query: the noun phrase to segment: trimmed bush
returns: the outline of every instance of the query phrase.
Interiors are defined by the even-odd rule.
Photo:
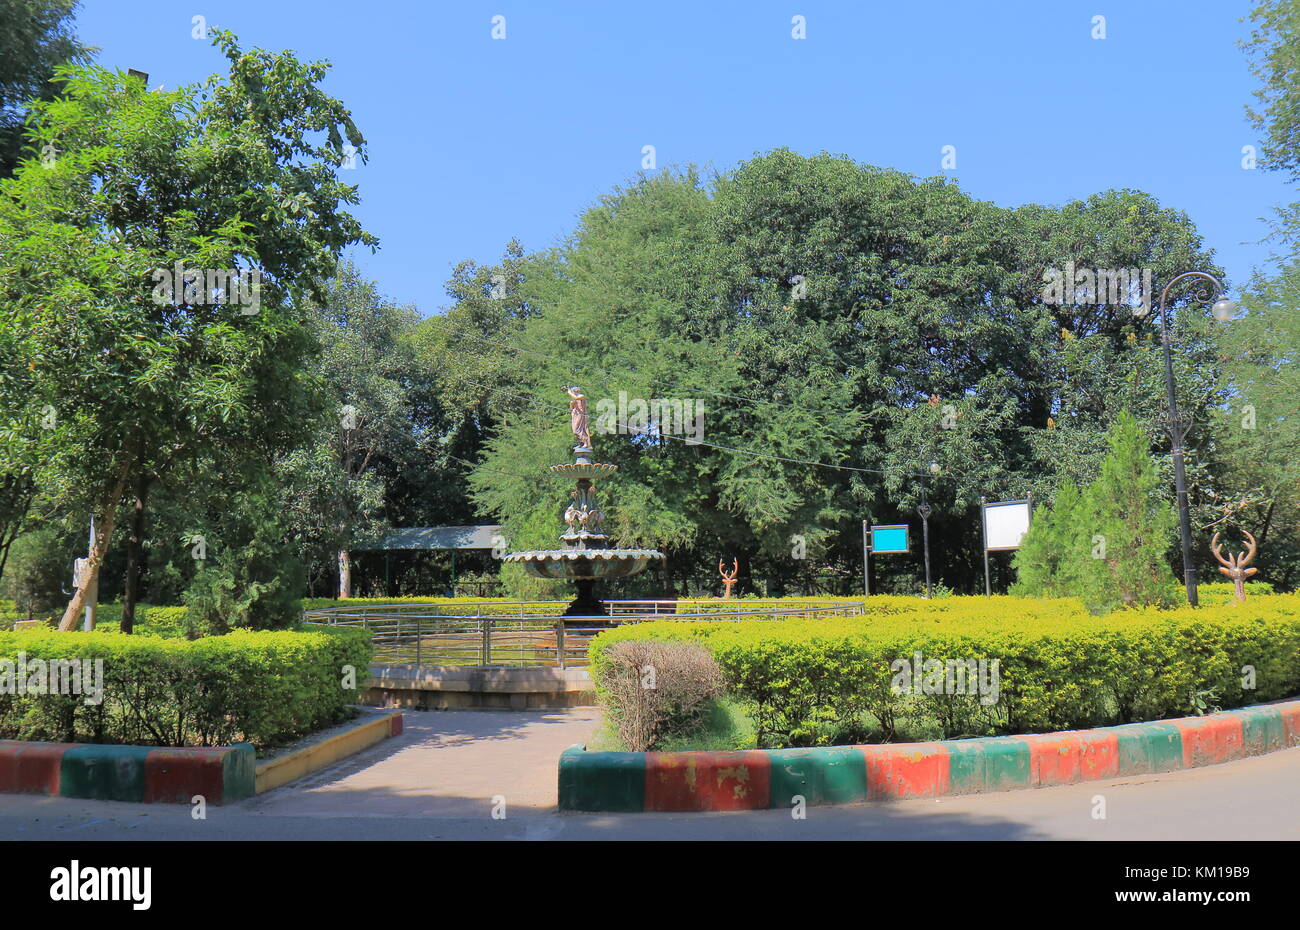
[[[876,596],[865,616],[756,622],[662,621],[624,626],[598,635],[589,649],[598,689],[609,672],[608,649],[629,641],[694,642],[707,648],[722,668],[729,693],[740,701],[755,722],[759,747],[823,745],[924,736],[957,737],[1086,728],[1188,715],[1204,709],[1206,695],[1224,709],[1300,694],[1300,595],[1254,595],[1243,606],[1227,602],[1192,610],[1133,609],[1093,618],[1076,599],[954,597],[940,600]],[[914,667],[918,652],[922,661],[997,663],[996,701],[975,693],[951,693],[945,672],[932,694],[926,687],[900,687],[900,661]]]
[[[449,605],[497,604],[511,602],[508,598],[486,598],[468,597],[454,598],[430,596],[426,597],[406,597],[380,598],[305,598],[301,600],[302,610],[316,610],[332,608],[369,606],[385,604],[436,604]]]
[[[102,702],[87,704],[82,695],[0,693],[0,738],[168,746],[217,746],[246,740],[261,750],[346,719],[368,677],[371,646],[364,631],[345,629],[314,629],[310,632],[272,632],[238,631],[191,641],[146,635],[129,636],[38,630],[0,633],[0,662],[16,663],[21,652],[27,660],[103,660]],[[354,687],[342,687],[347,665],[356,670]]]
[[[187,608],[180,606],[157,606],[137,603],[135,617],[135,635],[145,634],[171,638],[185,637],[189,629],[187,618]],[[95,632],[119,633],[122,613],[122,604],[114,603],[97,605]]]

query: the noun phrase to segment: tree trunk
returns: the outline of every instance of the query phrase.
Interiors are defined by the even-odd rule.
[[[3,577],[12,544],[19,534],[34,497],[34,488],[30,479],[24,476],[18,478],[6,477],[4,481],[4,511],[9,522],[0,525],[0,577]]]
[[[100,570],[110,542],[116,516],[116,511],[125,488],[129,472],[130,458],[127,464],[123,466],[110,493],[101,504],[99,518],[96,522],[95,544],[90,554],[82,584],[75,591],[57,628],[61,631],[68,631],[75,628],[78,616],[85,607],[89,595],[97,586]]]
[[[351,580],[351,566],[350,551],[341,549],[338,553],[339,583],[338,592],[338,598],[350,598],[352,589]]]
[[[1270,503],[1264,519],[1263,526],[1258,535],[1258,540],[1261,545],[1267,538],[1276,505],[1276,496]]]
[[[144,557],[143,546],[146,501],[152,485],[152,479],[142,475],[137,481],[134,504],[130,519],[130,531],[128,537],[127,562],[124,583],[123,606],[120,624],[120,633],[133,634],[135,609],[138,598],[140,581],[144,567]]]

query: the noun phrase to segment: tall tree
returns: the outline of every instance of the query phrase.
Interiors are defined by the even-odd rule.
[[[229,74],[198,87],[150,94],[139,80],[93,67],[63,69],[64,96],[36,107],[32,141],[53,144],[62,153],[52,167],[29,161],[0,190],[0,287],[5,325],[24,334],[3,363],[33,383],[24,418],[43,404],[57,412],[57,451],[42,467],[37,484],[68,509],[92,513],[97,530],[87,572],[66,610],[60,628],[71,628],[99,574],[124,493],[141,480],[152,480],[215,447],[290,448],[297,444],[316,384],[304,367],[314,343],[294,300],[331,273],[341,249],[354,242],[375,243],[343,206],[357,202],[356,189],[340,182],[336,173],[344,159],[343,138],[362,150],[364,142],[343,105],[318,88],[328,66],[300,63],[291,53],[244,52],[228,32],[213,35],[230,63]]]
[[[74,34],[72,21],[79,0],[0,0],[0,178],[9,177],[16,169],[26,144],[23,134],[28,104],[32,100],[51,101],[58,91],[54,70],[60,65],[87,63],[94,49],[81,44]],[[27,155],[40,157],[40,151]]]
[[[1260,577],[1286,587],[1300,581],[1300,467],[1293,452],[1300,444],[1300,420],[1295,416],[1300,390],[1300,202],[1278,207],[1273,225],[1273,241],[1278,244],[1278,268],[1258,271],[1240,302],[1244,313],[1226,329],[1223,386],[1229,396],[1215,425],[1222,461],[1212,505],[1199,514],[1199,523],[1208,530],[1234,526],[1250,529],[1260,542]],[[1251,11],[1252,35],[1242,44],[1260,86],[1246,113],[1263,137],[1260,167],[1282,174],[1291,184],[1300,179],[1300,86],[1295,79],[1300,61],[1300,3],[1295,0],[1265,0]]]
[[[669,577],[701,585],[720,555],[740,558],[743,574],[768,577],[776,590],[805,578],[812,563],[849,577],[861,570],[858,521],[911,522],[923,494],[934,509],[930,533],[949,584],[971,590],[979,574],[979,530],[970,516],[981,496],[1047,494],[1062,477],[1091,481],[1106,451],[1106,431],[1126,400],[1149,421],[1163,408],[1163,388],[1151,314],[1080,299],[1057,304],[1044,300],[1044,270],[1055,265],[1152,268],[1155,281],[1176,269],[1213,266],[1188,218],[1135,191],[1108,192],[1065,207],[1007,210],[971,199],[947,180],[920,180],[841,157],[776,151],[759,156],[706,184],[690,171],[645,176],[590,208],[562,248],[515,264],[520,280],[492,268],[452,293],[457,303],[436,327],[465,331],[466,365],[484,374],[463,379],[489,409],[484,459],[472,479],[478,505],[507,521],[513,545],[550,545],[562,501],[533,475],[569,452],[563,387],[577,383],[586,390],[594,423],[601,403],[662,398],[703,402],[703,444],[652,427],[639,437],[622,428],[595,437],[601,458],[621,465],[617,479],[601,489],[615,536],[669,550]],[[1200,416],[1219,401],[1213,336],[1190,314],[1174,314],[1179,340],[1191,350],[1178,362],[1184,405]],[[497,274],[511,283],[507,298],[525,294],[528,313],[494,318],[486,283]]]
[[[1250,36],[1240,44],[1249,57],[1251,70],[1262,85],[1254,92],[1256,106],[1247,106],[1247,116],[1255,127],[1264,133],[1260,164],[1264,169],[1284,173],[1292,183],[1300,177],[1300,83],[1295,78],[1300,69],[1300,2],[1296,0],[1264,0],[1252,10],[1250,17],[1253,28]],[[1278,207],[1276,230],[1287,249],[1287,256],[1294,258],[1300,239],[1300,202]]]
[[[292,489],[290,505],[304,530],[304,554],[319,566],[327,552],[334,557],[338,573],[337,596],[352,597],[351,544],[373,538],[385,525],[383,510],[387,482],[380,466],[385,462],[409,457],[417,440],[409,392],[415,377],[415,361],[405,339],[418,318],[412,308],[399,306],[382,297],[373,282],[364,279],[351,263],[343,262],[328,282],[319,301],[309,308],[314,333],[323,348],[314,369],[326,388],[327,410],[318,422],[313,440],[280,463]]]

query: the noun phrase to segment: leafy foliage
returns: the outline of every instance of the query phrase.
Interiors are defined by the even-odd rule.
[[[301,63],[290,53],[244,52],[229,33],[216,32],[214,40],[230,62],[229,76],[173,92],[148,92],[141,81],[93,66],[61,68],[62,97],[33,105],[31,141],[61,153],[51,166],[30,160],[0,186],[0,297],[3,301],[5,395],[23,398],[10,412],[1,471],[10,477],[33,473],[36,486],[66,509],[94,513],[100,537],[90,558],[94,573],[102,566],[123,492],[202,462],[231,470],[297,444],[315,402],[314,381],[303,362],[314,346],[292,298],[315,291],[347,244],[375,242],[343,208],[357,201],[355,189],[337,180],[345,137],[360,150],[365,145],[344,106],[318,89],[327,66]],[[159,300],[159,273],[180,269],[233,269],[261,275],[256,301],[236,303],[227,292],[176,285],[169,300]],[[63,619],[66,627],[85,595],[80,588]]]
[[[11,175],[22,157],[25,144],[23,134],[28,102],[33,99],[47,101],[52,100],[58,89],[54,79],[56,67],[70,63],[85,63],[93,50],[81,44],[74,34],[71,21],[79,0],[0,0],[0,178]]]
[[[422,325],[417,345],[456,392],[448,404],[468,404],[485,440],[471,483],[478,508],[506,522],[514,548],[553,546],[562,501],[544,477],[544,466],[569,457],[564,386],[582,384],[594,420],[596,404],[625,398],[690,398],[704,403],[704,445],[660,429],[595,436],[599,458],[620,465],[618,476],[600,491],[617,539],[668,551],[668,572],[631,578],[621,589],[630,596],[674,590],[712,591],[717,557],[741,560],[741,591],[809,590],[823,569],[839,594],[855,591],[861,563],[857,522],[913,522],[923,493],[934,510],[930,525],[939,583],[970,591],[981,580],[978,524],[969,517],[983,497],[1047,496],[1062,479],[1090,482],[1106,452],[1105,432],[1126,405],[1150,421],[1163,410],[1164,383],[1152,317],[1128,307],[1046,303],[1043,273],[1050,266],[1152,268],[1156,279],[1190,267],[1214,267],[1188,217],[1137,191],[1110,191],[1059,207],[1000,208],[973,200],[947,180],[919,179],[825,154],[807,157],[780,149],[754,158],[706,184],[691,170],[662,172],[612,192],[583,214],[572,237],[561,248],[531,256],[512,248],[500,267],[459,269],[450,289],[455,306]],[[1218,331],[1175,311],[1180,402],[1201,419],[1220,401]],[[1209,464],[1192,456],[1194,493],[1206,486]],[[505,572],[517,594],[526,587]]]
[[[1078,729],[1188,715],[1212,689],[1220,706],[1228,708],[1291,696],[1300,691],[1300,596],[1252,593],[1246,605],[1232,605],[1225,586],[1218,585],[1199,609],[1160,610],[1146,607],[1092,618],[1079,600],[961,597],[930,601],[901,597],[875,597],[866,615],[858,617],[734,622],[673,621],[628,625],[598,635],[589,649],[597,683],[610,673],[609,651],[628,642],[697,643],[707,648],[722,669],[729,695],[741,702],[757,727],[758,748]],[[896,661],[910,662],[918,652],[925,660],[998,662],[998,694],[990,704],[978,693],[914,693],[896,687]],[[1243,665],[1256,668],[1255,691],[1244,688]]]
[[[300,617],[300,599],[307,578],[281,523],[278,501],[264,493],[241,496],[219,526],[219,534],[205,543],[210,553],[184,595],[189,631],[201,634],[221,634],[238,627],[263,630],[284,629],[296,625]]]
[[[347,719],[358,691],[343,687],[346,667],[358,669],[357,680],[364,682],[372,647],[363,631],[320,629],[309,632],[254,632],[245,630],[191,641],[145,635],[122,637],[101,632],[28,631],[0,633],[0,658],[14,663],[21,651],[29,659],[103,661],[103,702],[87,704],[82,695],[44,694],[0,694],[0,738],[167,746],[218,746],[246,740],[260,749],[285,743],[298,736]]]
[[[1052,505],[1033,522],[1014,561],[1021,576],[1012,593],[1040,596],[1079,597],[1095,612],[1117,607],[1169,603],[1171,580],[1167,558],[1177,520],[1149,451],[1150,442],[1132,415],[1125,411],[1116,419],[1108,435],[1110,452],[1102,462],[1099,477],[1081,493],[1069,481],[1061,486]]]

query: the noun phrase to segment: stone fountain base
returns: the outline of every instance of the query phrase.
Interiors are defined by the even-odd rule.
[[[577,596],[567,607],[562,616],[578,618],[608,618],[608,612],[606,604],[595,596],[595,579],[578,579],[573,582],[577,592]]]

